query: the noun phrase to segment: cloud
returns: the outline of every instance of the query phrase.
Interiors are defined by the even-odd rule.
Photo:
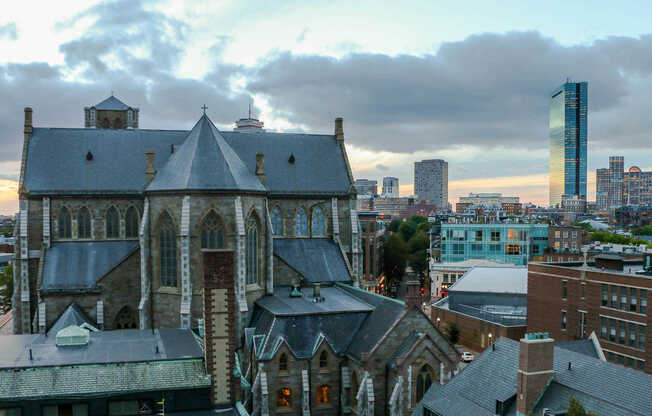
[[[16,29],[16,23],[8,23],[5,25],[0,25],[0,39],[1,39],[5,38],[10,40],[14,40],[18,39],[18,29]]]
[[[536,32],[512,32],[505,34],[483,34],[471,36],[463,41],[444,43],[436,53],[419,56],[352,53],[340,59],[313,55],[294,55],[287,52],[269,56],[264,64],[256,71],[248,85],[249,91],[267,96],[270,106],[292,122],[325,131],[331,119],[338,115],[345,116],[347,137],[358,147],[396,152],[412,152],[425,149],[447,149],[463,144],[490,149],[498,145],[526,149],[542,149],[548,146],[548,117],[550,92],[568,77],[589,82],[590,123],[608,117],[610,113],[629,105],[633,108],[643,99],[649,109],[652,86],[642,82],[652,73],[652,35],[633,38],[610,37],[586,46],[565,46]],[[629,126],[632,117],[626,117],[620,124],[623,129],[621,145],[647,147],[648,141],[628,135],[636,128],[643,131],[652,128],[651,122],[644,118]],[[608,130],[594,132],[593,142],[607,142],[612,139]]]
[[[379,163],[375,165],[376,169],[383,171],[387,171],[391,169],[390,168],[383,164]]]

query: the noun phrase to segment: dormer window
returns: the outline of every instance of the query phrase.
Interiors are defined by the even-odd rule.
[[[328,355],[326,351],[324,351],[320,354],[319,363],[319,367],[322,368],[327,368],[328,366]]]
[[[279,362],[279,371],[287,371],[288,369],[288,361],[287,356],[284,352],[280,357]]]

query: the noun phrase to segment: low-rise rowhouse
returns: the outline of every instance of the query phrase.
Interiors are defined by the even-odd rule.
[[[471,415],[475,416],[538,415],[565,415],[568,409],[571,396],[579,400],[586,410],[599,415],[620,416],[640,416],[652,414],[652,402],[650,398],[652,376],[606,362],[600,358],[600,352],[590,340],[556,343],[545,334],[527,334],[520,342],[505,338],[499,340],[445,385],[433,384],[413,413],[412,416],[448,416]]]
[[[443,330],[454,323],[460,331],[460,338],[459,343],[473,350],[480,351],[491,345],[498,337],[506,337],[519,340],[526,332],[527,305],[526,301],[527,289],[527,268],[523,267],[475,267],[468,271],[455,284],[448,288],[449,296],[431,305],[431,317],[434,323]]]
[[[190,329],[170,329],[97,331],[75,304],[71,305],[47,334],[13,335],[2,336],[0,343],[0,414],[8,416],[64,416],[157,414],[164,409],[165,413],[206,411],[213,408],[210,399],[210,377],[207,373],[201,341]],[[238,415],[232,409],[227,415]]]

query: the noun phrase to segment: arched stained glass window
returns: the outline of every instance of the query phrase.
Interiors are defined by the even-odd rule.
[[[120,233],[119,228],[119,214],[117,209],[113,206],[108,209],[106,216],[106,238],[119,238]]]
[[[322,385],[318,387],[317,392],[317,402],[321,404],[323,404],[330,403],[331,395],[331,390],[330,386],[326,385]]]
[[[87,207],[82,207],[78,212],[77,222],[78,224],[78,239],[87,239],[91,238],[91,224],[90,213]]]
[[[274,235],[282,235],[283,233],[283,219],[282,214],[280,208],[277,206],[272,209],[271,218],[271,220],[273,232]]]
[[[222,226],[221,222],[217,214],[212,210],[205,218],[202,223],[201,232],[201,248],[206,249],[210,249],[223,248],[224,244],[224,240]]]
[[[116,316],[114,324],[114,329],[136,329],[139,327],[137,315],[133,309],[127,306],[125,306],[120,310]]]
[[[127,211],[126,216],[126,220],[125,229],[127,238],[137,238],[139,235],[139,214],[136,208],[132,206]]]
[[[63,239],[67,239],[71,238],[71,216],[69,211],[66,207],[62,207],[59,211],[58,218],[58,237]]]
[[[298,208],[296,215],[296,223],[295,236],[308,236],[307,227],[307,218],[306,211],[302,208]]]
[[[259,271],[258,252],[259,239],[258,224],[254,218],[250,218],[247,223],[246,244],[246,284],[255,284],[259,282],[258,275]]]
[[[177,252],[176,231],[173,223],[170,217],[165,213],[160,222],[159,238],[160,258],[160,278],[162,286],[175,287],[177,286]]]
[[[432,383],[430,372],[427,366],[428,365],[424,365],[417,376],[416,401],[417,403],[420,402],[424,395],[430,387]]]
[[[286,387],[279,389],[277,393],[277,407],[291,407],[291,389]]]
[[[312,218],[312,235],[322,236],[321,235],[326,235],[325,219],[323,211],[320,207],[316,207],[313,211]]]

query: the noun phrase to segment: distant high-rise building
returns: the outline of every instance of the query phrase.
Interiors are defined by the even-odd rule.
[[[610,173],[609,177],[608,208],[620,207],[623,203],[623,192],[624,156],[609,156],[609,169]]]
[[[433,159],[429,160],[424,160],[420,162],[415,162],[414,169],[414,192],[418,200],[428,200],[433,202],[440,208],[445,209],[448,205],[448,163],[440,159]]]
[[[610,173],[610,169],[606,168],[600,168],[596,170],[596,204],[598,209],[603,210],[607,209],[609,205],[609,189]]]
[[[561,206],[564,197],[571,199],[586,199],[587,169],[587,94],[588,86],[587,82],[566,82],[552,92],[551,98],[549,130],[550,140],[550,206]]]
[[[357,191],[358,195],[377,195],[377,180],[361,179],[357,179],[354,181],[354,185]]]
[[[394,177],[384,177],[383,180],[382,196],[386,197],[395,198],[399,198],[399,182],[398,178]]]
[[[652,171],[643,171],[637,166],[632,166],[623,176],[623,205],[652,205]]]
[[[624,170],[624,157],[620,156],[611,156],[609,159],[609,168],[596,169],[596,204],[598,209],[605,210],[619,207],[625,205],[652,205],[652,171],[643,172],[638,166],[632,166],[626,173]]]

